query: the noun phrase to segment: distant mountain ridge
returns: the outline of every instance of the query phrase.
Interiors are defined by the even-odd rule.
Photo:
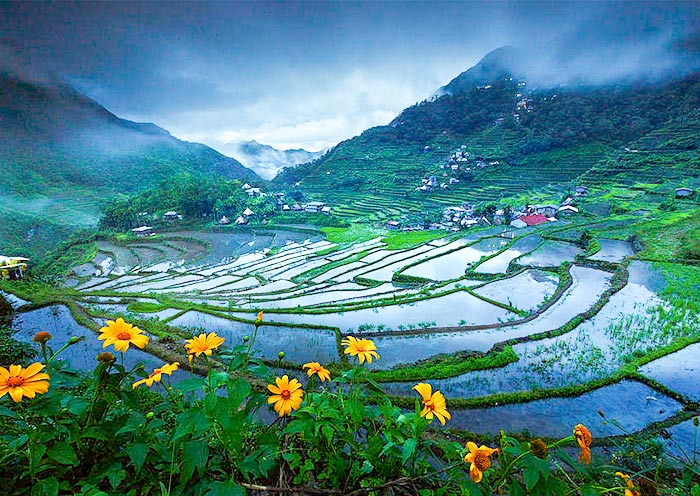
[[[226,154],[235,158],[265,179],[271,179],[281,170],[286,167],[294,166],[312,161],[324,154],[325,150],[317,152],[312,152],[302,149],[296,149],[280,150],[269,145],[261,144],[254,140],[235,143],[228,143],[221,146],[220,150]]]
[[[176,174],[218,174],[230,179],[249,181],[259,179],[255,173],[238,162],[204,145],[178,140],[165,130],[152,123],[137,123],[119,118],[93,100],[60,81],[18,77],[17,72],[0,69],[0,205],[0,253],[6,251],[28,255],[42,253],[75,229],[96,225],[102,205],[116,194],[138,192],[157,185]]]
[[[3,70],[0,74],[0,126],[4,130],[0,136],[0,162],[6,170],[19,169],[26,179],[21,186],[5,177],[0,179],[0,187],[16,193],[42,193],[53,187],[76,186],[118,191],[132,191],[142,189],[178,172],[217,173],[229,178],[251,179],[257,176],[234,159],[227,157],[204,145],[178,140],[165,130],[151,123],[137,123],[119,118],[94,101],[62,82],[41,83],[25,81]]]
[[[556,185],[565,188],[599,164],[598,170],[609,170],[618,149],[633,148],[634,141],[664,128],[672,121],[690,122],[700,106],[700,72],[680,72],[678,78],[624,79],[608,84],[534,86],[517,69],[523,67],[519,49],[504,47],[488,54],[478,63],[441,88],[433,98],[404,109],[389,125],[375,127],[337,145],[321,158],[311,163],[284,170],[274,181],[279,184],[293,185],[310,197],[335,204],[334,212],[349,219],[367,217],[375,219],[390,218],[409,211],[420,212],[463,203],[497,202]],[[649,169],[648,182],[679,177],[685,163],[697,174],[697,158],[670,167]],[[469,152],[474,158],[470,164],[453,168],[447,160],[458,151]],[[685,126],[675,141],[693,143]],[[692,149],[686,154],[696,158],[698,150]],[[423,181],[429,181],[433,186],[426,191]]]

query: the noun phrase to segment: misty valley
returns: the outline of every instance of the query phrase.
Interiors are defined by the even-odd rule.
[[[205,48],[167,52],[182,64],[148,67],[147,73],[162,71],[162,96],[191,126],[201,126],[202,144],[182,133],[134,120],[162,104],[143,97],[144,114],[120,112],[117,103],[133,82],[77,76],[82,45],[61,74],[30,44],[31,23],[0,51],[0,474],[0,493],[9,495],[473,495],[700,495],[700,385],[700,81],[696,5],[669,2],[652,6],[678,21],[670,31],[657,28],[654,8],[631,17],[632,4],[591,5],[591,18],[541,44],[500,44],[471,67],[390,117],[377,103],[382,95],[361,88],[368,73],[354,71],[345,104],[379,120],[328,145],[324,133],[343,128],[352,117],[308,116],[322,104],[288,98],[289,109],[266,108],[284,78],[291,94],[311,82],[327,84],[326,68],[296,72],[278,61],[276,81],[238,79],[228,87],[192,62],[211,56]],[[398,17],[395,38],[406,25],[398,7],[429,17],[475,4],[437,5],[429,14],[413,3],[204,3],[190,7],[173,3],[79,4],[87,11],[68,10],[81,34],[100,44],[118,34],[127,40],[155,18],[164,22],[144,44],[180,39],[178,16],[237,17],[225,34],[196,30],[193,40],[243,35],[242,18],[255,25],[271,17],[269,37],[274,41],[292,20],[335,19],[326,9],[352,9],[354,19],[371,19],[369,11],[389,9]],[[210,140],[205,129],[219,123],[235,93],[242,121],[264,113],[267,120],[247,136],[237,128]],[[1,8],[3,25],[23,12],[26,19],[54,19],[56,5],[7,2]],[[536,2],[494,9],[524,9],[545,24],[573,6],[553,5],[550,13]],[[114,15],[116,29],[86,35],[100,8]],[[310,44],[296,27],[276,47],[294,61],[294,43]],[[270,55],[253,43],[238,60],[244,73],[247,59]],[[275,132],[291,134],[300,141],[261,143]],[[109,61],[129,50],[126,40],[105,52]],[[208,97],[222,99],[214,114],[203,111]],[[403,58],[382,65],[402,76]],[[153,81],[132,95],[157,95]],[[524,31],[542,41],[543,33],[521,26]],[[397,95],[408,90],[393,81]]]

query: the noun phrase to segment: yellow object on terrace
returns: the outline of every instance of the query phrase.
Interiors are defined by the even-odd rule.
[[[173,372],[178,369],[179,362],[175,362],[171,364],[166,364],[159,368],[154,369],[154,371],[147,377],[132,384],[132,390],[142,384],[146,384],[148,387],[152,386],[153,382],[161,382],[162,374],[172,375]]]
[[[469,441],[466,446],[469,451],[464,458],[465,463],[470,463],[470,478],[474,483],[478,483],[483,479],[483,474],[490,466],[490,456],[499,451],[496,447],[496,449],[490,448],[484,445],[477,447],[476,443]]]
[[[289,380],[288,375],[275,378],[276,385],[267,385],[268,389],[273,395],[268,398],[268,404],[274,404],[273,408],[278,413],[280,417],[291,413],[291,411],[299,409],[304,392],[301,388],[301,384],[295,379]]]
[[[301,369],[308,369],[307,373],[309,377],[314,376],[312,375],[317,374],[319,378],[322,382],[327,380],[330,381],[330,372],[322,366],[321,366],[319,362],[310,362],[303,365]]]
[[[424,417],[432,422],[433,416],[437,417],[440,422],[444,427],[445,424],[445,419],[451,419],[451,415],[446,408],[446,401],[443,394],[440,391],[432,392],[432,386],[427,383],[420,383],[413,387],[422,397],[424,407],[420,413],[420,417]]]
[[[360,338],[359,339],[352,336],[348,336],[341,341],[341,345],[346,346],[344,353],[351,356],[357,356],[361,365],[365,360],[370,364],[372,361],[372,357],[379,359],[380,357],[376,350],[378,349],[372,340]]]
[[[208,356],[211,356],[213,350],[219,347],[224,342],[224,338],[219,337],[216,333],[213,332],[208,334],[204,333],[187,340],[185,347],[187,350],[188,354],[199,356],[203,353]]]
[[[30,398],[34,398],[37,393],[42,394],[47,392],[49,388],[49,382],[50,376],[46,373],[41,372],[46,365],[36,362],[25,369],[19,365],[10,365],[9,370],[0,366],[0,398],[9,393],[10,396],[15,403],[20,402],[24,396]]]
[[[120,317],[115,321],[107,321],[107,326],[100,329],[101,334],[98,337],[99,340],[104,340],[103,349],[110,345],[114,345],[115,351],[126,352],[131,344],[141,349],[147,345],[149,340],[142,330],[137,327],[127,323]]]

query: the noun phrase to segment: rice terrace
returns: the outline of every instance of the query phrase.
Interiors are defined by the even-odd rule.
[[[700,496],[700,83],[698,6],[690,2],[507,3],[457,2],[94,2],[58,3],[0,1],[0,24],[9,36],[0,41],[0,379],[0,496],[358,495],[541,495]]]

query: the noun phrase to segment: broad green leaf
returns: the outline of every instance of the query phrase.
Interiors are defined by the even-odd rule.
[[[414,437],[413,439],[409,439],[403,444],[402,449],[401,462],[402,466],[405,465],[406,461],[412,456],[416,449],[417,441]]]
[[[146,458],[149,450],[148,446],[142,443],[136,443],[126,447],[125,450],[137,472],[138,473],[142,468]]]
[[[232,410],[236,410],[248,397],[252,389],[250,384],[245,380],[241,378],[236,378],[228,382],[228,392],[229,408]]]
[[[70,444],[64,442],[60,442],[55,444],[47,453],[48,457],[58,463],[65,465],[77,465],[78,461],[77,457],[73,448]]]
[[[59,484],[55,477],[49,477],[51,478],[43,479],[38,481],[32,486],[31,495],[34,496],[58,496]]]
[[[191,479],[195,469],[200,470],[206,466],[209,454],[209,448],[207,442],[204,440],[194,440],[185,444],[183,450],[183,467],[182,478],[185,483]]]

